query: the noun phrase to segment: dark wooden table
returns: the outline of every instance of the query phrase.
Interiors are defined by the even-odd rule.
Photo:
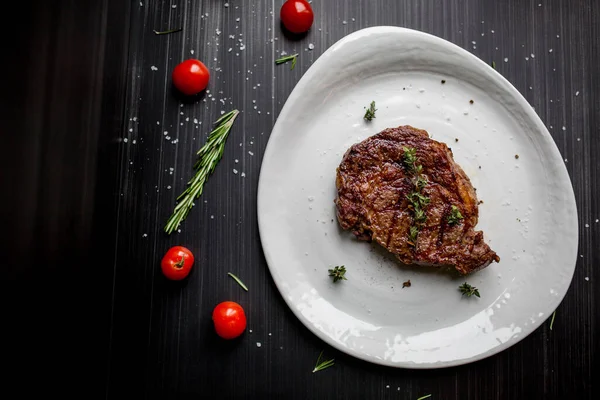
[[[3,231],[5,330],[11,339],[6,343],[10,373],[5,383],[25,382],[17,387],[22,394],[38,390],[80,398],[183,398],[414,399],[431,393],[431,399],[590,399],[599,397],[598,372],[600,297],[596,281],[600,279],[600,4],[597,0],[375,0],[314,0],[315,24],[307,36],[295,41],[283,35],[278,16],[282,1],[194,1],[176,0],[33,1],[17,5],[19,29],[10,35],[2,64],[2,135]],[[393,25],[417,29],[445,38],[491,63],[525,96],[546,124],[564,158],[576,194],[580,226],[579,255],[573,281],[550,331],[548,322],[518,344],[496,356],[462,367],[421,371],[387,368],[356,360],[325,345],[298,321],[283,301],[270,276],[263,254],[257,227],[256,192],[262,156],[275,120],[295,84],[322,52],[342,37],[363,27]],[[180,233],[167,236],[161,231],[191,171],[195,153],[220,113],[235,108],[242,112],[231,133],[224,156]],[[202,59],[212,72],[209,91],[194,102],[183,102],[171,88],[170,73],[176,64],[190,56]],[[228,298],[244,305],[248,316],[248,331],[239,341],[224,342],[214,335],[210,315],[215,304]],[[197,256],[194,273],[182,285],[165,281],[158,266],[163,253],[175,243],[189,247]],[[316,374],[310,373],[320,350],[336,359],[335,367]],[[283,52],[300,54],[295,70],[272,63]],[[246,294],[225,273],[235,270],[251,289]],[[183,32],[156,37],[152,31],[183,27]]]

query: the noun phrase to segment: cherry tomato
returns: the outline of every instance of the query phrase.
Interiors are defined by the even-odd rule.
[[[287,0],[282,6],[280,12],[280,17],[286,29],[293,33],[303,33],[309,30],[313,23],[314,17],[313,11],[311,5],[305,0]]]
[[[221,338],[228,339],[233,339],[241,335],[244,331],[246,327],[246,317],[243,309],[239,304],[232,301],[226,301],[217,305],[214,310],[212,317],[216,332]]]
[[[201,61],[194,59],[188,59],[177,65],[174,69],[172,75],[172,80],[175,87],[181,92],[186,95],[194,95],[206,89],[209,80],[210,74],[206,66]]]
[[[161,262],[161,268],[164,275],[171,280],[181,280],[188,276],[194,263],[194,257],[190,250],[181,246],[174,246],[167,251]]]

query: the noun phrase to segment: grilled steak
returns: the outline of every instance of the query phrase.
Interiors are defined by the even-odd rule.
[[[343,229],[350,230],[360,239],[369,241],[374,240],[396,256],[405,264],[454,267],[460,274],[467,274],[488,266],[493,261],[499,262],[500,258],[483,240],[483,232],[473,229],[478,221],[478,202],[475,191],[469,179],[459,165],[454,162],[452,152],[445,144],[430,139],[426,131],[407,126],[387,129],[351,147],[346,153],[337,171],[336,183],[338,195],[335,201],[339,223]]]

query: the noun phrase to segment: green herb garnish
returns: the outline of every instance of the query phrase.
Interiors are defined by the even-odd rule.
[[[551,319],[550,326],[550,330],[554,329],[553,328],[554,321],[555,319],[556,311],[554,311],[554,312]]]
[[[419,175],[416,180],[415,185],[418,190],[420,190],[424,188],[427,184],[428,182],[427,178],[421,175]]]
[[[409,230],[409,238],[408,243],[414,247],[416,247],[417,237],[419,232],[419,228],[417,226],[413,225],[412,225]]]
[[[409,231],[409,244],[416,247],[416,244],[418,233],[423,223],[428,219],[424,209],[430,203],[430,198],[425,195],[421,194],[422,189],[427,185],[428,181],[426,177],[422,175],[423,166],[417,163],[416,149],[411,147],[403,147],[403,163],[407,171],[413,174],[411,180],[415,187],[415,190],[406,196],[409,203],[408,208],[413,212],[413,224]]]
[[[410,194],[406,196],[413,208],[418,208],[423,207],[429,204],[430,200],[430,198],[418,192],[411,192]]]
[[[159,31],[155,30],[152,31],[157,35],[164,35],[173,33],[182,31],[184,29],[182,28],[179,28],[175,29],[163,31]]]
[[[298,53],[295,54],[282,57],[276,60],[275,59],[275,64],[278,65],[286,63],[289,61],[293,61],[292,62],[290,70],[293,70],[296,64],[297,60]]]
[[[228,272],[228,276],[229,276],[235,280],[245,291],[248,291],[248,289],[244,283],[235,275],[230,272]]]
[[[463,285],[459,286],[459,290],[461,291],[462,295],[467,295],[465,296],[469,297],[473,296],[480,297],[480,295],[478,289],[465,282]]]
[[[454,225],[460,222],[460,220],[464,218],[461,213],[459,208],[457,206],[453,205],[452,205],[450,215],[448,215],[447,220],[448,224],[450,225]]]
[[[432,396],[433,395],[429,394],[424,396],[423,396],[417,399],[418,400],[423,400]]]
[[[494,69],[496,69],[496,62],[494,61],[491,62],[491,67]]]
[[[330,278],[331,277],[333,277],[333,281],[334,283],[340,280],[348,280],[345,276],[346,270],[345,266],[337,266],[332,269],[328,270]]]
[[[216,128],[210,133],[206,143],[197,153],[198,159],[193,167],[196,172],[194,176],[188,183],[186,190],[178,196],[176,205],[173,213],[168,220],[164,229],[167,234],[170,234],[177,229],[188,214],[194,205],[194,200],[198,198],[202,193],[204,185],[208,178],[213,172],[216,166],[222,157],[224,152],[224,147],[231,128],[239,112],[238,110],[233,110],[225,114],[215,122]]]
[[[409,171],[414,171],[416,168],[416,163],[417,159],[416,154],[416,150],[415,148],[403,147],[403,161],[406,167]]]
[[[369,108],[366,111],[364,117],[365,120],[370,121],[374,118],[375,118],[375,112],[377,111],[375,108],[375,101],[372,101],[370,104]]]
[[[325,369],[330,367],[334,365],[334,359],[323,361],[321,361],[323,352],[322,350],[318,358],[315,366],[312,372],[317,372]]]

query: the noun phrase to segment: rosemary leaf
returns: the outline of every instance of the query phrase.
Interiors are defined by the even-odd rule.
[[[184,29],[182,28],[176,28],[178,29],[173,29],[164,31],[160,31],[154,30],[152,31],[157,35],[165,35],[182,31]]]
[[[229,276],[235,280],[244,290],[248,292],[248,288],[246,286],[237,276],[230,272],[228,272],[228,276]]]

